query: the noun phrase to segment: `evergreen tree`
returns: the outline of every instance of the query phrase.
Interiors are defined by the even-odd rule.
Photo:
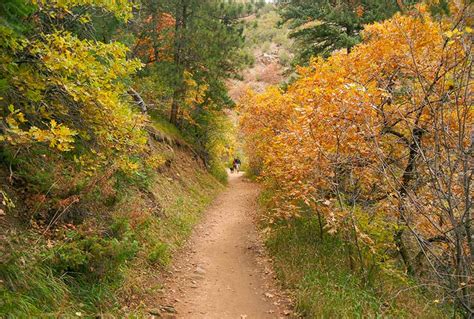
[[[150,72],[160,72],[160,77],[170,89],[171,93],[170,121],[175,124],[183,125],[183,108],[187,94],[186,79],[185,73],[192,74],[192,79],[199,85],[205,85],[207,88],[203,103],[221,107],[230,103],[224,83],[225,79],[236,75],[243,62],[237,51],[243,44],[244,40],[242,34],[243,28],[238,19],[243,13],[243,5],[239,3],[225,2],[218,0],[193,0],[163,1],[149,0],[142,3],[142,21],[137,21],[136,26],[142,26],[142,30],[135,31],[139,38],[137,43],[146,44],[145,48],[140,45],[133,50],[138,56],[141,51],[146,53],[143,62],[148,63]],[[173,25],[167,28],[158,27],[163,14],[173,16]],[[155,55],[163,55],[150,57],[150,51]]]
[[[327,56],[335,50],[344,49],[349,50],[360,41],[360,32],[365,24],[385,19],[393,15],[397,11],[401,9],[401,2],[393,0],[290,0],[288,1],[281,1],[281,15],[284,22],[289,22],[292,33],[289,35],[296,40],[299,53],[296,62],[304,64],[308,62],[311,56],[318,55]]]

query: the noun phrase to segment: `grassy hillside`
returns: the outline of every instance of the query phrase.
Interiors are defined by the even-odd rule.
[[[291,72],[291,62],[293,58],[293,41],[288,37],[289,31],[287,24],[280,25],[280,18],[276,6],[272,4],[266,4],[255,13],[243,18],[245,43],[243,50],[245,56],[249,56],[250,64],[248,68],[241,72],[241,78],[228,81],[229,94],[237,104],[247,90],[251,89],[258,92],[262,92],[267,86],[283,84],[288,72]]]
[[[168,126],[175,136],[159,131],[164,124],[161,120],[150,125],[149,145],[152,152],[149,156],[157,155],[164,156],[162,164],[155,169],[128,174],[110,167],[95,174],[100,176],[94,184],[82,187],[81,202],[69,198],[49,219],[48,207],[42,204],[50,202],[49,193],[55,196],[71,180],[54,178],[64,174],[64,168],[71,164],[65,158],[56,158],[45,150],[42,156],[28,157],[19,153],[13,158],[3,150],[3,164],[1,170],[2,197],[11,201],[10,208],[2,210],[0,218],[2,242],[0,253],[0,290],[0,317],[9,318],[42,317],[92,317],[109,314],[120,317],[126,314],[140,314],[148,305],[140,300],[160,287],[159,273],[167,267],[175,250],[181,245],[199,218],[200,214],[222,187],[221,183],[208,173],[201,160],[191,148],[181,140],[178,131]],[[22,181],[32,188],[26,193],[22,187]],[[15,173],[13,181],[8,167],[13,167]],[[37,167],[42,167],[35,175],[30,172]],[[56,196],[55,201],[62,200]]]

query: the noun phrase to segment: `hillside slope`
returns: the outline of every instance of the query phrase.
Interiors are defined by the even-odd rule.
[[[244,24],[245,48],[253,58],[253,64],[249,67],[241,72],[241,78],[228,81],[229,94],[237,104],[247,90],[251,89],[257,92],[262,92],[270,85],[277,85],[284,82],[286,75],[290,70],[289,66],[293,56],[292,49],[292,40],[288,38],[288,27],[285,25],[278,26],[280,19],[276,7],[271,4],[268,4],[256,13],[246,17],[243,20]]]
[[[192,148],[180,139],[163,133],[152,123],[149,128],[148,144],[153,155],[165,156],[160,166],[147,172],[146,176],[139,173],[128,176],[110,166],[99,174],[100,178],[94,179],[94,184],[84,188],[89,190],[67,196],[62,205],[63,209],[50,212],[51,207],[42,204],[50,201],[50,194],[56,195],[64,180],[56,179],[45,192],[25,190],[24,185],[40,185],[48,183],[47,174],[60,175],[62,166],[66,166],[67,161],[46,153],[42,156],[26,158],[17,154],[15,160],[9,159],[4,152],[1,173],[1,186],[3,201],[0,219],[1,227],[0,268],[1,288],[0,317],[13,318],[31,316],[61,317],[106,315],[119,316],[142,313],[149,306],[141,302],[142,296],[160,288],[160,275],[166,268],[174,251],[181,245],[199,218],[201,212],[222,188],[222,184],[208,173],[202,160]],[[26,176],[30,167],[41,167],[45,175]],[[28,178],[43,178],[42,183],[32,184]]]

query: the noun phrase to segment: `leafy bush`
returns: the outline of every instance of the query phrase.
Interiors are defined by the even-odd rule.
[[[226,185],[228,177],[227,172],[227,167],[221,162],[212,161],[210,166],[209,171],[218,181]]]
[[[262,164],[262,179],[268,187],[278,186],[271,199],[276,203],[273,218],[290,218],[301,214],[301,203],[311,207],[311,212],[325,216],[328,231],[342,233],[344,239],[357,248],[347,254],[352,259],[367,259],[362,264],[370,263],[374,254],[365,254],[367,250],[389,252],[376,257],[386,265],[397,262],[401,272],[413,276],[425,284],[443,288],[439,298],[456,304],[468,314],[472,313],[474,285],[470,280],[472,270],[471,257],[474,253],[471,225],[465,221],[465,213],[469,208],[472,186],[463,176],[469,161],[465,155],[472,142],[473,111],[468,86],[472,84],[470,62],[473,54],[466,44],[471,42],[473,29],[467,26],[470,18],[464,11],[466,4],[449,0],[449,5],[456,14],[439,17],[431,17],[427,5],[422,4],[406,14],[397,13],[392,19],[366,26],[362,35],[364,42],[351,48],[350,52],[336,51],[327,59],[313,58],[308,66],[297,69],[299,77],[284,90],[272,86],[264,92],[241,100],[244,110],[241,118],[242,128],[247,140],[246,147],[253,163]],[[458,233],[452,231],[462,227]]]

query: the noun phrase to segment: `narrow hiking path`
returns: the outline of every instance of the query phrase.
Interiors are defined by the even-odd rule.
[[[228,188],[218,197],[206,213],[202,222],[196,229],[185,248],[177,257],[165,285],[163,304],[170,305],[177,311],[176,318],[279,318],[289,314],[288,307],[289,301],[275,286],[273,273],[254,225],[254,217],[257,207],[258,186],[245,179],[241,174],[230,174]]]

